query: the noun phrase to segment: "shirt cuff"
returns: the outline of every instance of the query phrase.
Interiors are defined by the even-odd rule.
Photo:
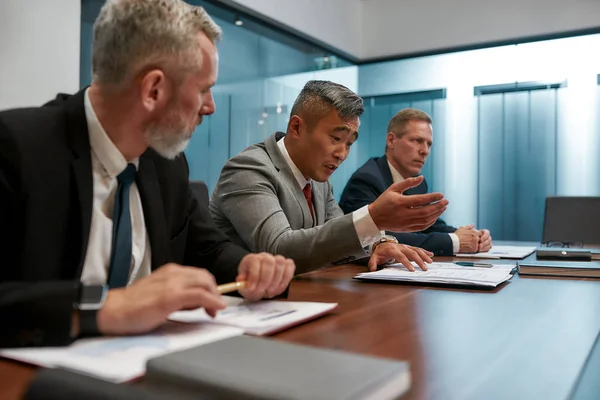
[[[458,236],[454,233],[449,233],[449,235],[452,241],[453,249],[453,254],[458,254],[460,249],[460,242]]]
[[[352,213],[353,222],[358,237],[362,247],[370,247],[370,245],[381,239],[385,232],[379,231],[368,211],[368,204]]]

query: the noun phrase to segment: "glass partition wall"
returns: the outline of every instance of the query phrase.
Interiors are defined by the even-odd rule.
[[[205,119],[195,132],[186,153],[190,166],[190,179],[206,181],[210,191],[214,187],[222,167],[227,159],[250,145],[263,140],[275,131],[285,131],[292,103],[307,79],[336,79],[357,91],[357,71],[355,66],[353,72],[331,72],[353,65],[343,58],[303,39],[263,24],[254,17],[240,15],[236,11],[209,1],[190,0],[189,3],[204,7],[223,30],[223,39],[218,45],[220,59],[218,82],[214,89],[216,108],[215,114]],[[81,68],[80,83],[83,88],[91,82],[91,47],[94,22],[104,1],[100,0],[82,0],[81,49]]]
[[[600,71],[600,53],[592,50],[600,47],[600,34],[391,61],[353,65],[340,56],[251,16],[244,16],[213,1],[194,0],[190,3],[204,6],[224,30],[223,39],[218,46],[220,53],[219,81],[214,90],[217,111],[199,126],[186,152],[190,165],[190,178],[204,180],[212,190],[226,160],[249,145],[263,140],[275,131],[285,131],[291,106],[303,85],[310,79],[324,79],[336,81],[359,93],[365,100],[365,113],[361,119],[360,134],[348,157],[331,178],[335,195],[338,199],[350,175],[371,157],[384,155],[387,122],[400,109],[410,107],[421,109],[433,117],[434,144],[423,172],[431,189],[443,192],[451,202],[443,218],[454,226],[472,223],[490,229],[495,239],[540,241],[545,197],[551,195],[600,196],[599,156],[600,151],[598,75]],[[91,79],[90,59],[93,22],[103,0],[82,0],[81,53],[81,86],[88,85]]]

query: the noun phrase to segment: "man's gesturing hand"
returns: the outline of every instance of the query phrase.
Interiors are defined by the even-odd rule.
[[[148,332],[162,324],[170,313],[184,309],[204,308],[208,314],[214,316],[217,310],[225,308],[226,304],[218,291],[214,277],[206,270],[194,267],[187,267],[174,264],[166,264],[147,276],[125,288],[113,289],[108,291],[106,302],[97,315],[98,328],[101,333],[111,335],[135,334]]]
[[[448,203],[443,197],[442,193],[433,193],[418,195],[405,196],[402,193],[412,187],[418,186],[423,180],[423,176],[408,179],[392,185],[371,204],[368,209],[370,214],[378,229],[387,231],[398,232],[414,232],[424,230],[432,225],[445,210]]]
[[[260,253],[256,254],[249,254],[244,257],[239,264],[237,281],[247,280],[246,288],[239,291],[241,295],[250,300],[259,300],[263,298],[271,298],[282,293],[286,289],[294,275],[295,269],[295,264],[293,260],[284,257],[280,255],[274,256],[268,253]]]

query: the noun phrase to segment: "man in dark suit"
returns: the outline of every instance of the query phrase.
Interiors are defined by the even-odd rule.
[[[283,293],[294,273],[294,261],[264,253],[254,255],[232,244],[214,225],[206,207],[201,207],[189,189],[187,158],[181,154],[197,124],[215,111],[211,91],[217,77],[217,53],[215,45],[221,30],[203,10],[179,0],[146,1],[108,0],[103,7],[94,28],[93,60],[94,78],[91,87],[72,96],[62,95],[43,107],[0,112],[0,320],[0,347],[65,345],[81,335],[143,333],[161,325],[172,311],[203,306],[211,316],[226,306],[215,283],[246,280],[246,286],[239,294],[251,300]]]
[[[371,158],[352,175],[343,192],[340,201],[340,206],[346,214],[372,202],[391,185],[419,174],[427,159],[433,142],[431,123],[431,118],[425,113],[419,110],[409,108],[400,111],[389,121],[385,155],[381,157]],[[471,225],[455,228],[446,224],[440,217],[433,225],[423,231],[415,233],[392,233],[399,242],[423,248],[432,252],[436,255],[449,256],[458,253],[471,253],[488,251],[491,247],[491,237],[488,229],[478,230]],[[427,184],[424,179],[421,184],[404,192],[405,195],[423,194],[428,192]]]

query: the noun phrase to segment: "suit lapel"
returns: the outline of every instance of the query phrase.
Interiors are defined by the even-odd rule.
[[[377,158],[376,161],[378,167],[384,180],[386,188],[393,184],[393,179],[390,168],[385,155],[384,156]],[[424,180],[421,184],[416,187],[408,189],[403,194],[408,195],[422,194],[426,193],[426,184]]]
[[[303,228],[309,228],[313,226],[312,216],[308,207],[308,204],[302,190],[299,186],[297,181],[277,145],[277,141],[282,139],[285,134],[278,132],[265,139],[265,147],[268,154],[274,165],[283,177],[287,184],[291,187],[302,214],[303,222]],[[314,203],[314,195],[313,193],[313,205]]]
[[[79,260],[77,266],[76,277],[81,276],[87,250],[90,232],[93,201],[93,180],[89,139],[89,135],[85,113],[84,102],[84,95],[85,91],[82,90],[76,94],[67,98],[62,96],[59,101],[64,101],[67,117],[67,140],[72,151],[73,157],[71,164],[73,175],[75,179],[75,189],[79,210],[73,210],[78,213],[80,227],[79,232],[81,240],[79,250]]]
[[[423,180],[423,182],[419,185],[415,187],[411,188],[404,192],[405,195],[415,195],[424,194],[427,192],[425,180]]]
[[[393,179],[387,160],[386,156],[385,155],[376,159],[376,163],[379,169],[384,180],[385,186],[386,188],[392,185],[393,183]]]
[[[145,223],[149,237],[151,252],[151,269],[154,270],[167,262],[167,228],[162,197],[154,164],[151,160],[142,155],[139,160],[139,167],[136,181],[143,207]]]

